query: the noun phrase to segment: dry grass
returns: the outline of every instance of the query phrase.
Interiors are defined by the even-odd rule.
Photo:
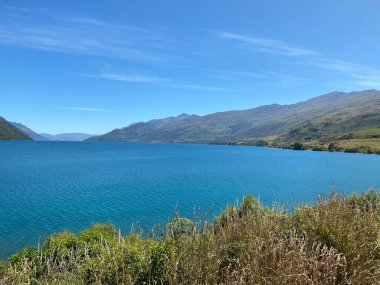
[[[41,250],[29,249],[15,255],[7,262],[0,265],[0,284],[364,284],[380,284],[380,193],[372,190],[359,196],[355,195],[347,198],[340,194],[333,194],[322,197],[312,205],[299,207],[290,213],[276,207],[269,209],[251,197],[245,198],[240,206],[229,208],[211,223],[199,221],[192,222],[186,219],[177,217],[167,226],[160,237],[155,239],[143,238],[135,234],[123,238],[109,225],[97,225],[77,235],[65,232],[48,239]]]
[[[375,138],[371,139],[355,139],[345,140],[339,141],[339,146],[340,146],[344,149],[354,148],[367,147],[375,151],[380,151],[380,138]]]

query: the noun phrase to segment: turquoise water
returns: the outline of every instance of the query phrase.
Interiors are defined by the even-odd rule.
[[[200,208],[204,212],[212,209],[215,214],[219,213],[226,205],[234,203],[245,195],[254,194],[267,204],[273,201],[296,202],[312,201],[318,193],[329,192],[333,180],[336,189],[349,193],[353,191],[364,191],[371,187],[380,189],[380,156],[338,153],[316,152],[302,152],[264,148],[211,145],[152,144],[144,143],[57,142],[0,142],[0,257],[4,258],[27,245],[36,245],[48,235],[64,230],[80,231],[96,222],[112,222],[126,233],[130,229],[132,224],[146,230],[158,223],[164,224],[174,214],[177,203],[181,214],[192,218],[194,210]]]

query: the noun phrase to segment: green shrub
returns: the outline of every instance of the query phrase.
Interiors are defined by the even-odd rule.
[[[177,217],[173,219],[166,225],[166,234],[171,237],[175,239],[186,236],[190,235],[195,229],[195,224],[190,220],[186,218]]]
[[[314,151],[322,151],[325,149],[321,146],[319,145],[315,145],[310,148]]]
[[[82,232],[79,236],[80,241],[87,243],[108,242],[113,242],[117,234],[116,230],[112,224],[95,224],[90,228]]]
[[[61,233],[47,238],[43,247],[43,252],[55,258],[63,259],[67,259],[73,251],[75,251],[79,248],[80,244],[79,238],[74,234],[69,232],[63,232]]]
[[[215,226],[216,228],[223,227],[228,223],[233,221],[237,219],[239,216],[239,211],[238,207],[234,206],[228,206],[215,220]]]
[[[257,200],[252,196],[248,196],[244,198],[242,203],[240,211],[246,214],[247,213],[252,213],[256,212],[261,209],[261,207],[259,201]]]
[[[303,144],[299,142],[295,142],[293,145],[293,150],[303,150]]]

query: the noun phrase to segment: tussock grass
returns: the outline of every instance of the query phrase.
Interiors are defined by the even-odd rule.
[[[268,208],[252,197],[246,197],[240,205],[228,208],[210,224],[204,221],[191,221],[185,218],[175,217],[165,228],[158,238],[144,238],[135,233],[122,237],[111,224],[96,225],[77,235],[69,232],[64,232],[47,239],[41,249],[28,248],[14,255],[7,261],[0,264],[0,284],[380,284],[380,193],[374,190],[370,190],[362,194],[346,197],[340,193],[321,196],[311,205],[300,206],[289,212],[278,207]]]

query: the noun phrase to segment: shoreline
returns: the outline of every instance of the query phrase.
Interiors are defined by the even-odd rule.
[[[371,149],[370,147],[362,146],[354,149],[342,149],[344,148],[335,149],[331,151],[327,149],[323,148],[313,149],[309,147],[311,146],[301,142],[300,143],[307,148],[297,149],[291,146],[292,144],[283,147],[279,146],[264,145],[260,145],[245,143],[240,143],[228,142],[224,143],[204,142],[205,143],[197,142],[173,142],[151,141],[138,141],[134,140],[128,141],[111,141],[113,140],[105,141],[107,140],[95,141],[86,140],[80,141],[70,141],[48,140],[43,140],[39,141],[35,140],[0,140],[0,142],[34,142],[38,143],[41,142],[45,143],[48,142],[71,143],[108,143],[137,143],[160,144],[171,144],[198,145],[214,145],[233,146],[254,147],[274,149],[278,149],[300,151],[326,152],[335,153],[349,153],[353,154],[376,155],[380,155],[380,149]],[[364,152],[365,149],[368,152]],[[364,151],[359,151],[362,149]]]

